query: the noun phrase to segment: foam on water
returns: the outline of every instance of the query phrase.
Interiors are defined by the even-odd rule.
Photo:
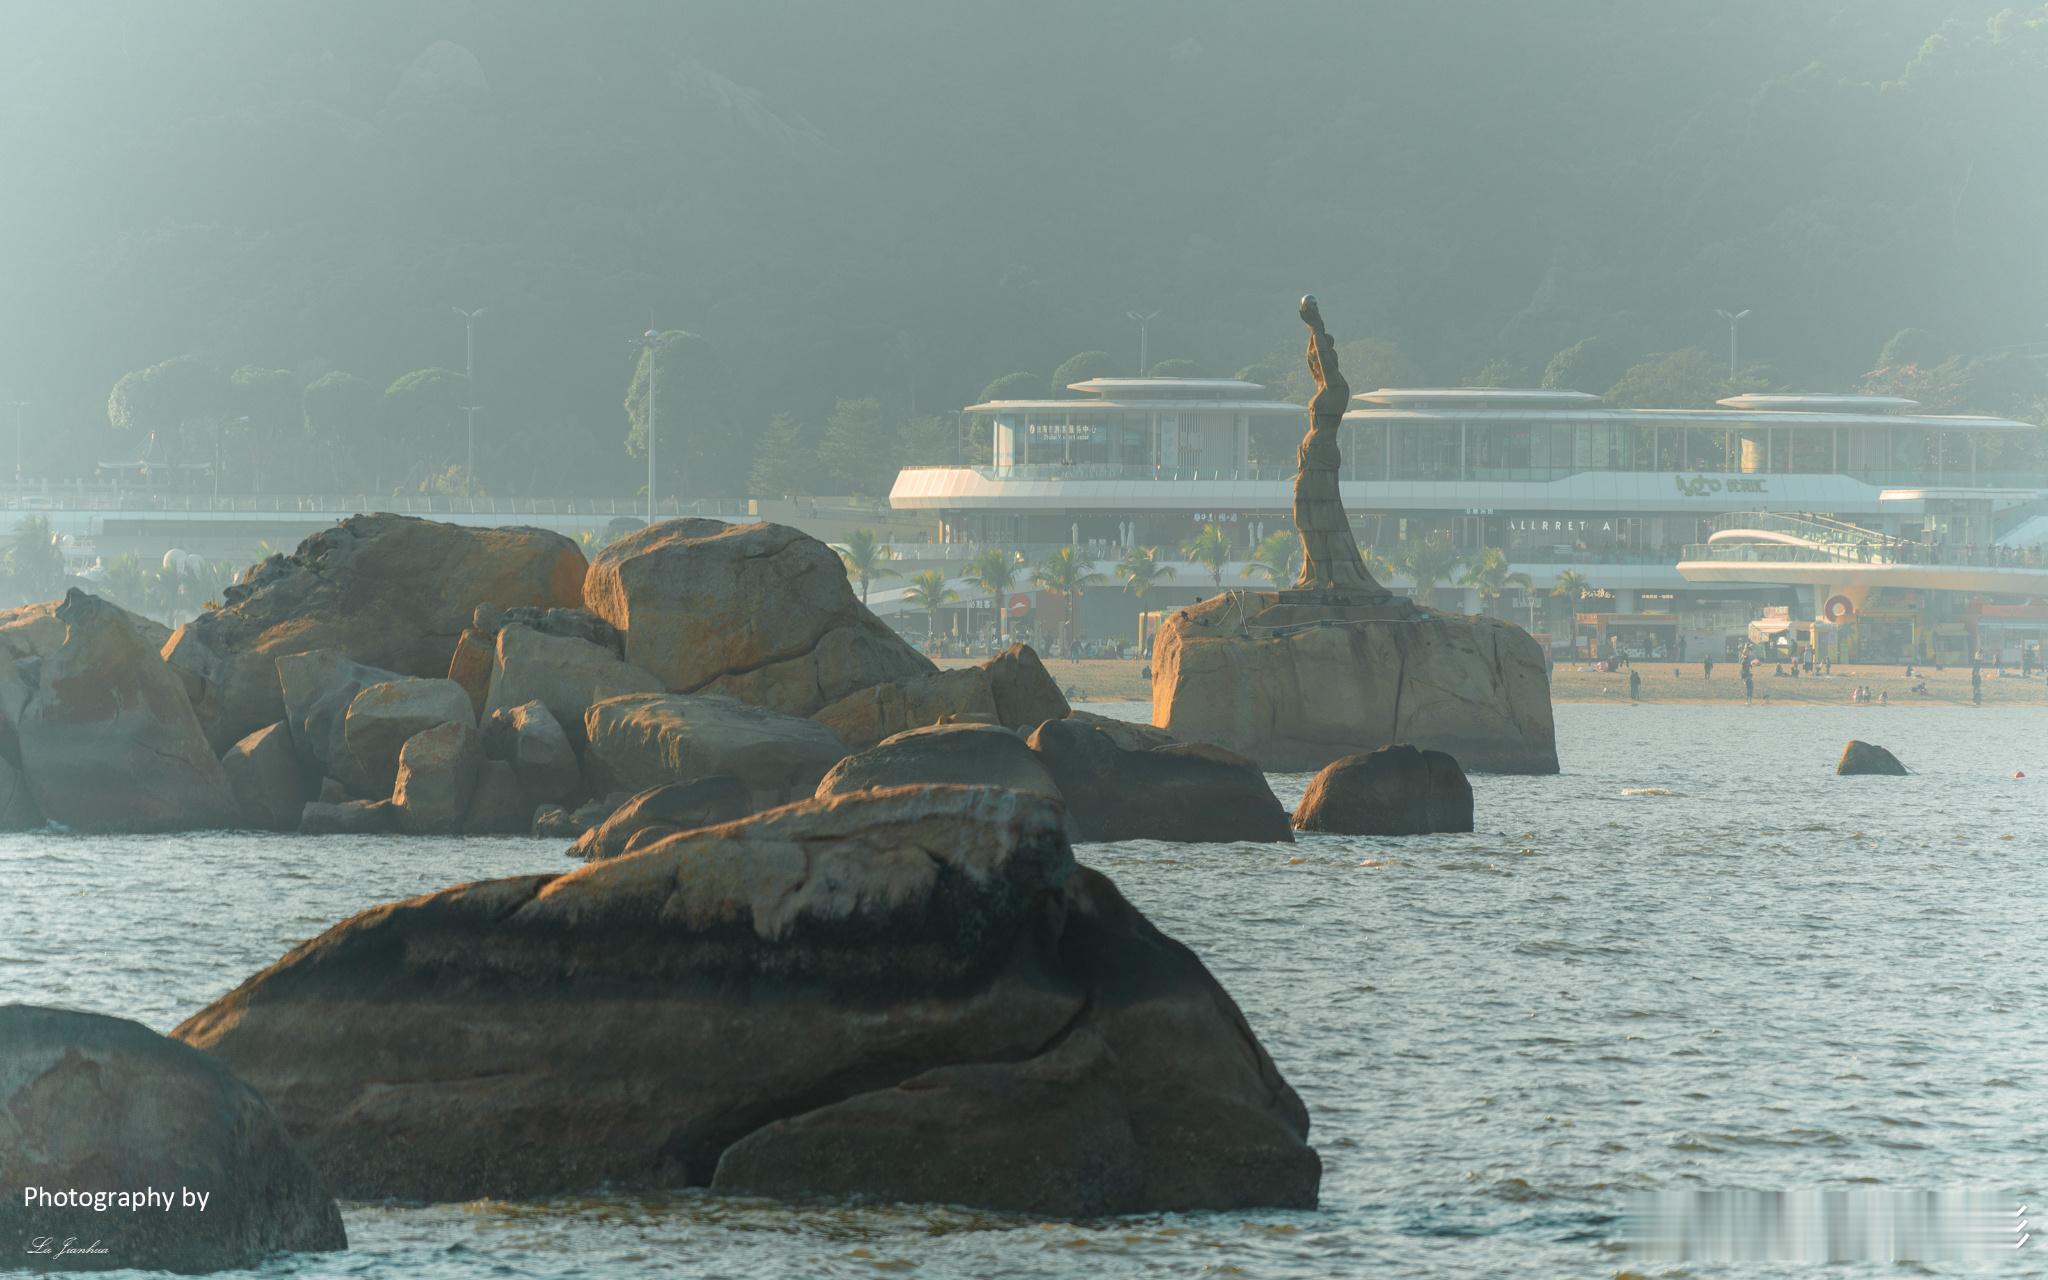
[[[2048,715],[2036,710],[1912,709],[1874,728],[1859,708],[1565,705],[1556,709],[1564,776],[1474,779],[1478,832],[1403,840],[1307,835],[1295,846],[1126,844],[1083,848],[1159,926],[1194,948],[1231,992],[1309,1108],[1326,1169],[1321,1210],[1049,1224],[954,1209],[783,1205],[694,1193],[422,1208],[349,1205],[350,1255],[276,1262],[263,1273],[456,1280],[497,1276],[865,1276],[903,1268],[934,1276],[1339,1275],[1472,1276],[1612,1274],[1628,1267],[1620,1217],[1634,1192],[1972,1187],[2042,1197],[2039,1153],[2048,1134],[2048,1024],[2038,1016],[2040,974],[2048,973],[2048,791],[2011,778],[2048,769]],[[155,840],[36,836],[0,839],[0,997],[124,1014],[165,1029],[347,913],[465,879],[570,868],[554,842],[190,836]],[[1834,776],[1842,741],[1875,737],[1916,771],[1904,778]],[[1277,775],[1274,789],[1291,807],[1308,777]],[[1875,1265],[1830,1269],[1834,1276],[1898,1275]],[[1742,1277],[1810,1274],[1745,1263]]]

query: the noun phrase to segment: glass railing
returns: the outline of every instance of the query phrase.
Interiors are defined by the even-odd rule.
[[[1668,477],[1685,491],[1688,477],[1734,477],[1765,482],[1775,479],[1840,476],[1875,486],[2048,490],[2048,473],[2006,473],[1936,477],[1923,471],[1828,469],[1805,472],[1743,472],[1712,465],[1679,469],[1576,466],[1431,468],[1396,466],[1391,473],[1363,458],[1345,467],[1343,478],[1347,483],[1552,483],[1583,474],[1650,475]],[[965,467],[942,465],[904,467],[904,471],[969,470],[990,480],[1021,480],[1292,481],[1296,469],[1291,463],[1223,467],[1087,462],[1037,462],[997,466],[976,463]]]
[[[1849,547],[1798,546],[1764,543],[1689,544],[1683,551],[1683,560],[1731,563],[1824,563],[1831,564],[1858,563],[1894,566],[1928,566],[1991,569],[2048,569],[2048,552],[2035,548],[1862,543]]]

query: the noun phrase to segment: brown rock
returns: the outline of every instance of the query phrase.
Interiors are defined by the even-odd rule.
[[[223,757],[222,764],[241,815],[242,825],[258,830],[293,831],[299,826],[304,804],[302,770],[286,724],[281,721],[244,737]]]
[[[588,801],[572,810],[560,805],[543,805],[535,812],[533,835],[555,839],[577,839],[600,825],[632,798],[634,793],[622,792],[609,793]]]
[[[1341,759],[1324,768],[1311,782],[1292,819],[1298,830],[1360,835],[1406,835],[1473,831],[1473,798],[1470,784],[1456,760],[1442,752],[1399,745]]]
[[[447,678],[461,686],[470,697],[473,714],[480,724],[486,715],[489,686],[495,658],[495,642],[484,633],[473,628],[467,628],[461,633],[450,661]]]
[[[846,754],[844,744],[824,725],[716,695],[632,694],[599,701],[587,710],[585,768],[592,790],[640,792],[664,784],[725,775],[739,778],[751,792],[757,809],[809,797],[827,770]]]
[[[354,800],[337,803],[310,802],[302,809],[299,827],[300,834],[309,835],[341,834],[350,835],[372,835],[389,833],[397,829],[397,812],[391,800]]]
[[[15,723],[23,769],[38,810],[51,821],[84,832],[150,832],[233,827],[240,816],[220,762],[207,744],[177,676],[146,646],[122,610],[74,588],[53,614],[65,627],[65,639],[35,666],[35,680]]]
[[[664,693],[663,682],[650,673],[622,661],[609,649],[583,639],[547,635],[524,626],[510,625],[499,631],[485,714],[536,701],[543,703],[577,749],[582,747],[584,714],[592,703],[628,693]]]
[[[936,1198],[1035,1213],[1107,1214],[1314,1204],[1319,1174],[1304,1110],[1227,996],[1188,950],[1157,932],[1103,877],[1074,865],[1054,801],[999,789],[934,787],[862,792],[669,837],[638,853],[588,864],[572,874],[487,881],[377,908],[334,927],[189,1020],[176,1031],[272,1096],[309,1161],[351,1199],[461,1200],[707,1184],[782,1194]]]
[[[504,761],[486,760],[481,763],[462,829],[466,835],[515,835],[528,833],[531,822],[531,808],[521,789],[512,765]]]
[[[403,678],[363,688],[350,703],[345,720],[346,746],[373,794],[386,793],[396,782],[400,751],[411,738],[428,729],[449,722],[475,725],[467,696],[457,683],[444,679]]]
[[[285,717],[273,665],[277,657],[324,648],[407,677],[443,678],[449,670],[456,642],[479,604],[578,607],[585,562],[574,542],[558,534],[532,528],[472,528],[380,513],[354,516],[306,540],[291,557],[274,557],[244,582],[224,591],[225,604],[178,629],[164,649],[164,657],[198,693],[193,706],[218,752],[255,728]]]
[[[516,781],[528,804],[571,804],[583,795],[581,767],[565,730],[542,702],[536,701],[492,712],[481,729],[485,758],[508,763],[514,770]]]
[[[1046,670],[1038,654],[1029,646],[1018,642],[983,664],[995,704],[998,723],[1027,731],[1047,720],[1064,718],[1071,713],[1070,705],[1056,682]]]
[[[794,529],[767,523],[729,525],[708,519],[660,522],[614,541],[597,556],[584,585],[589,608],[625,633],[626,658],[677,691],[722,693],[790,715],[806,716],[858,689],[933,673],[934,666],[864,608],[854,596],[843,566],[830,547]]]
[[[908,730],[944,723],[997,723],[996,708],[985,671],[970,667],[950,669],[857,690],[817,711],[812,718],[832,729],[852,750],[860,750]]]
[[[357,794],[379,799],[390,793],[388,780],[380,789],[364,771],[346,746],[346,717],[350,704],[364,688],[401,679],[396,673],[356,663],[337,650],[318,650],[276,658],[275,667],[287,724],[303,768],[312,775],[332,777]]]
[[[672,833],[738,820],[752,811],[750,790],[736,778],[717,776],[692,782],[667,784],[635,795],[592,828],[583,833],[569,851],[570,856],[591,860],[621,856],[642,836],[653,831]]]
[[[1851,740],[1846,743],[1836,769],[1837,775],[1879,775],[1906,776],[1909,772],[1897,758],[1885,748],[1859,740]]]
[[[839,761],[820,782],[815,793],[818,799],[868,789],[927,784],[991,785],[1061,799],[1059,789],[1048,770],[1015,731],[998,726],[940,725],[907,731]]]
[[[1113,733],[1083,719],[1045,721],[1031,736],[1028,743],[1060,789],[1079,841],[1105,842],[1143,839],[1186,842],[1290,842],[1293,837],[1287,816],[1255,763],[1210,744],[1180,743],[1134,750],[1120,745]]]
[[[270,1104],[218,1062],[131,1021],[76,1011],[0,1004],[0,1186],[0,1255],[36,1270],[103,1270],[113,1267],[193,1273],[258,1267],[277,1253],[341,1250],[348,1246],[338,1206],[293,1147]],[[203,1209],[182,1205],[136,1211],[26,1205],[28,1186],[90,1194],[191,1189],[208,1194]],[[98,1245],[105,1252],[53,1257],[31,1255],[32,1241],[46,1238]]]
[[[478,732],[466,723],[452,721],[418,733],[406,741],[400,753],[392,802],[400,831],[415,835],[456,834],[461,831],[484,759]]]
[[[1378,608],[1317,608],[1287,603],[1276,593],[1232,592],[1176,612],[1163,624],[1153,653],[1153,722],[1183,739],[1215,742],[1277,772],[1318,769],[1336,759],[1400,742],[1449,753],[1469,771],[1554,774],[1558,769],[1548,684],[1540,648],[1521,628],[1497,619],[1451,615],[1399,603]]]

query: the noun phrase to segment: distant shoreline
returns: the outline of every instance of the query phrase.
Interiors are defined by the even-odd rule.
[[[1889,695],[1888,707],[1972,706],[1968,668],[1948,667],[1940,672],[1914,665],[1915,676],[1907,678],[1901,665],[1838,664],[1832,675],[1775,676],[1769,663],[1755,668],[1755,705],[1887,706],[1851,703],[1850,692],[1860,684]],[[1701,663],[1644,662],[1634,668],[1642,677],[1642,702],[1666,704],[1743,704],[1738,662],[1717,662],[1711,679],[1703,678]],[[1140,674],[1145,664],[1137,659],[1046,659],[1047,669],[1078,706],[1104,701],[1150,701],[1150,680]],[[1559,664],[1552,673],[1553,704],[1629,703],[1629,667],[1612,673],[1579,670],[1581,664]],[[2038,670],[2030,680],[2020,677],[2017,666],[2009,666],[2004,677],[1986,667],[1983,682],[1984,707],[2048,706],[2048,679]],[[973,665],[982,659],[939,659],[942,668]],[[1924,678],[1929,690],[1924,696],[1911,691]]]

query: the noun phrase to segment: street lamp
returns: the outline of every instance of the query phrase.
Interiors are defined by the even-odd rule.
[[[1148,334],[1149,323],[1161,313],[1156,310],[1148,314],[1142,314],[1135,311],[1127,311],[1127,317],[1138,324],[1140,329],[1140,357],[1137,375],[1141,377],[1148,376],[1149,365]]]
[[[647,424],[646,439],[648,470],[647,484],[648,524],[652,525],[656,518],[656,472],[658,361],[657,355],[662,336],[654,329],[649,328],[633,344],[646,353],[648,364]]]
[[[214,453],[212,473],[214,505],[217,509],[220,492],[220,476],[222,464],[222,428],[217,419],[214,434]],[[242,426],[248,424],[251,420],[249,416],[241,416],[231,420],[232,425]]]
[[[1737,375],[1737,331],[1740,321],[1751,313],[1751,309],[1746,309],[1732,314],[1726,310],[1717,308],[1717,314],[1729,322],[1730,334],[1729,377],[1732,381]]]
[[[474,473],[474,424],[475,414],[483,407],[479,405],[464,405],[459,408],[466,414],[468,431],[467,448],[467,460],[465,470],[465,487],[468,494],[473,500],[475,496]]]
[[[454,313],[464,318],[466,337],[466,359],[465,376],[473,396],[475,387],[474,370],[474,322],[485,313],[483,308],[469,310],[459,307],[451,307]]]

